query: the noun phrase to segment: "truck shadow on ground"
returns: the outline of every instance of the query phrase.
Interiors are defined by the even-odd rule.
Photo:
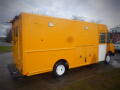
[[[61,87],[67,84],[70,84],[74,82],[79,80],[83,80],[91,77],[94,77],[95,74],[101,73],[107,71],[105,70],[109,70],[113,68],[112,67],[111,65],[104,65],[104,63],[98,63],[100,64],[95,64],[91,65],[78,68],[69,70],[66,75],[65,75],[62,77],[57,78],[53,77],[51,72],[49,73],[42,74],[28,77],[22,78],[24,79],[13,80],[16,87],[14,88],[19,88],[23,87],[21,88],[29,87],[30,89],[31,90],[33,89],[31,88],[36,88],[36,89],[38,88],[47,90],[48,89],[50,90],[51,89],[53,90]]]

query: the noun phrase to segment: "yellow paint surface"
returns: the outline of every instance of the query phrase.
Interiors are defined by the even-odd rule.
[[[54,70],[53,69],[54,64],[59,60],[63,59],[67,61],[69,65],[69,68],[73,68],[82,66],[95,63],[98,63],[98,53],[99,37],[100,32],[104,32],[107,33],[108,31],[105,25],[92,23],[74,20],[70,20],[45,16],[30,14],[26,13],[22,13],[12,24],[13,34],[13,50],[14,62],[21,73],[28,76],[42,73],[50,71]]]

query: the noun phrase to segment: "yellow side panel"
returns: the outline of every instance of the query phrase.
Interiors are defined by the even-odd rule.
[[[89,46],[87,47],[86,48],[86,64],[91,64],[99,62],[98,61],[98,46]]]
[[[25,53],[25,57],[24,66],[25,64],[24,69],[24,74],[27,75],[32,75],[45,72],[52,71],[53,69],[54,64],[58,61],[58,60],[63,59],[67,60],[69,65],[71,66],[75,66],[78,62],[75,62],[78,60],[75,60],[75,54],[74,50],[75,51],[74,49],[70,49],[66,50],[62,49],[64,50],[55,50],[49,51],[33,52]]]
[[[35,15],[31,14],[22,14],[22,35],[23,41],[22,39],[23,58],[23,74],[26,75],[32,75],[45,72],[52,71],[54,65],[57,61],[61,59],[65,59],[68,63],[70,68],[74,68],[77,67],[94,63],[96,63],[98,58],[98,47],[97,47],[99,43],[98,28],[98,24],[91,23],[79,21],[71,20],[60,19],[51,17]],[[50,23],[52,23],[52,26],[49,26]]]

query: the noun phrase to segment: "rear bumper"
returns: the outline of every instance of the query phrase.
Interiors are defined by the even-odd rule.
[[[20,78],[24,77],[24,74],[23,76],[15,66],[14,64],[9,64],[8,67],[9,70],[11,75],[12,75],[13,78]]]

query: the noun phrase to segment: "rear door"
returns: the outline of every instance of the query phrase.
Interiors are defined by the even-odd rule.
[[[21,36],[21,31],[20,33],[21,26],[19,18],[18,20],[16,20],[14,21],[12,26],[14,27],[12,27],[13,31],[12,29],[13,33],[13,49],[14,63],[15,63],[17,68],[21,71],[22,69],[22,59],[21,55],[22,57],[21,52],[22,48],[21,47],[21,41],[22,43]]]

